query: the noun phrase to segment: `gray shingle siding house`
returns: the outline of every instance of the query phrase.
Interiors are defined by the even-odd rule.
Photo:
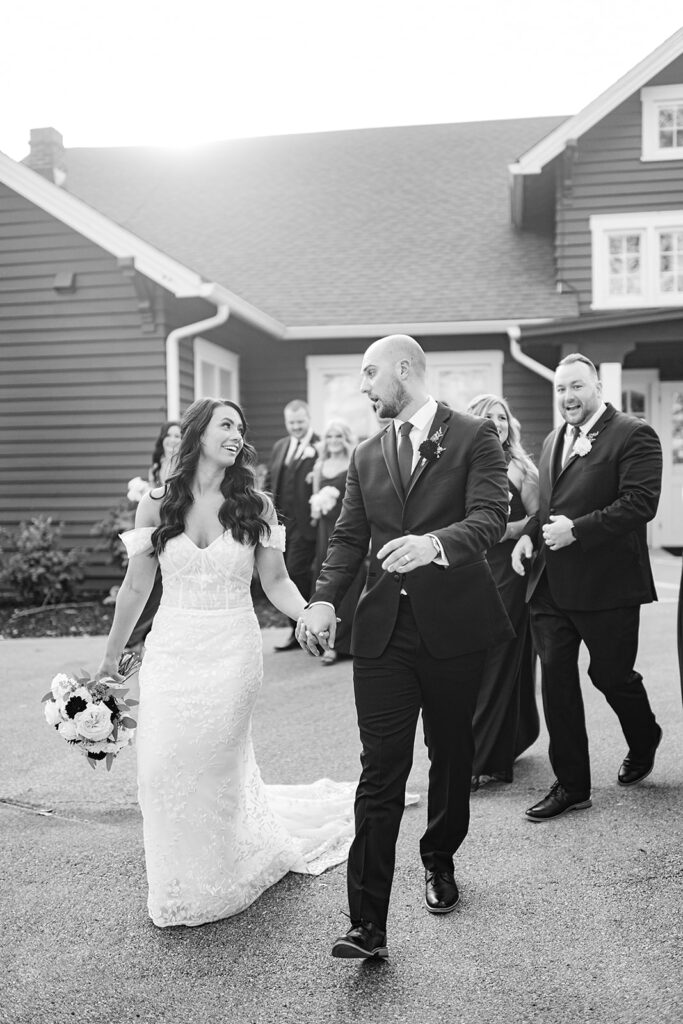
[[[138,148],[64,149],[55,129],[33,131],[31,153],[21,165],[0,154],[0,463],[3,481],[0,521],[6,527],[40,511],[66,521],[68,543],[90,544],[89,527],[121,496],[128,478],[145,470],[157,425],[200,395],[220,392],[243,402],[262,457],[281,433],[281,405],[294,396],[309,398],[318,430],[335,413],[350,419],[363,436],[374,428],[370,409],[357,392],[359,355],[371,340],[394,329],[414,334],[428,351],[433,393],[458,407],[482,389],[505,393],[523,425],[525,441],[536,452],[553,419],[550,371],[563,353],[580,348],[600,364],[611,399],[654,422],[668,458],[662,509],[651,535],[653,544],[683,545],[680,505],[683,455],[683,29],[577,116],[378,129],[230,141],[184,151]],[[90,571],[91,582],[106,582],[108,573],[95,556]]]

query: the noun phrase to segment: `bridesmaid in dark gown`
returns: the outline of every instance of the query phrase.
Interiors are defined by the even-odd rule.
[[[329,422],[322,439],[320,456],[313,470],[313,492],[310,500],[313,520],[317,521],[316,551],[313,566],[313,580],[317,579],[324,560],[331,535],[340,512],[345,490],[346,478],[351,455],[356,442],[352,430],[342,419]],[[340,621],[337,631],[334,651],[326,651],[321,660],[323,665],[333,665],[339,655],[350,656],[351,627],[355,610],[365,582],[365,566],[363,566],[337,610],[337,615]]]
[[[540,726],[535,694],[535,655],[531,641],[527,606],[525,601],[526,579],[515,574],[511,565],[511,552],[529,516],[538,510],[538,471],[521,445],[519,422],[513,417],[506,400],[494,395],[482,395],[472,400],[467,410],[470,414],[490,418],[496,427],[507,458],[510,493],[510,512],[508,526],[502,540],[487,552],[488,562],[516,634],[516,638],[489,650],[474,717],[475,752],[472,783],[473,790],[490,781],[512,782],[514,760],[538,738]]]

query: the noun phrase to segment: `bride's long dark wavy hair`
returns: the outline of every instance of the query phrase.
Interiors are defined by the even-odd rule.
[[[218,513],[218,519],[226,531],[230,531],[236,541],[256,545],[263,537],[269,538],[270,528],[264,517],[270,512],[268,498],[256,489],[254,467],[256,460],[256,450],[246,441],[247,423],[241,407],[230,400],[205,398],[192,402],[181,420],[181,440],[176,454],[174,471],[167,479],[160,509],[161,524],[151,536],[155,552],[158,556],[171,538],[184,532],[186,514],[193,502],[192,486],[201,451],[201,440],[217,406],[229,406],[238,412],[244,426],[244,443],[232,467],[227,468],[220,487],[224,500]]]

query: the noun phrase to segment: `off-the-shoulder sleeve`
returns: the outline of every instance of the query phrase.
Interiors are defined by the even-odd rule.
[[[266,515],[266,519],[270,528],[270,536],[262,538],[260,542],[263,547],[272,547],[284,553],[286,546],[286,534],[285,527],[278,523],[276,513],[272,505]]]
[[[125,546],[129,558],[140,553],[151,553],[153,549],[151,542],[152,535],[155,531],[155,527],[139,527],[127,531],[119,535],[119,538]]]

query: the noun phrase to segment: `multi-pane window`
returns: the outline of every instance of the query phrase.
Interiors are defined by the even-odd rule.
[[[683,101],[676,104],[658,107],[658,135],[660,148],[667,149],[683,147]]]
[[[648,161],[683,160],[683,83],[673,85],[646,87],[641,90],[642,118],[642,145],[641,160]]]
[[[662,306],[683,306],[683,209],[662,211],[650,211],[594,215],[589,218],[592,238],[592,306],[596,309],[640,308]]]
[[[638,295],[642,293],[642,262],[641,249],[642,241],[640,233],[618,233],[609,235],[608,242],[609,259],[608,286],[610,295]]]
[[[678,231],[663,231],[659,233],[659,286],[662,292],[670,294],[674,293],[683,294],[683,230]]]

